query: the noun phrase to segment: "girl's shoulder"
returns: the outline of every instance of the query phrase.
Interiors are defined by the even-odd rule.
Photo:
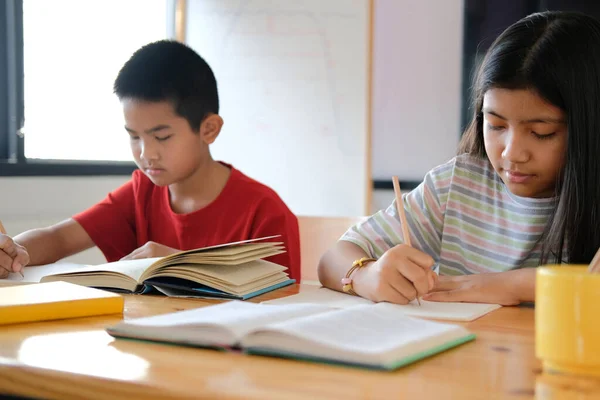
[[[479,175],[487,179],[494,178],[496,174],[494,169],[487,157],[483,158],[464,153],[454,158],[456,167],[457,168],[470,171],[471,173]]]
[[[484,159],[467,154],[460,154],[447,162],[431,170],[425,180],[425,184],[434,190],[440,195],[452,192],[459,192],[470,197],[474,197],[478,198],[482,196],[493,197],[497,197],[502,190],[502,184],[493,167],[487,158]]]
[[[468,176],[472,179],[477,180],[495,180],[495,172],[492,165],[487,158],[476,157],[467,153],[461,154],[442,164],[432,169],[429,174],[436,178],[450,178],[457,175],[462,176]]]

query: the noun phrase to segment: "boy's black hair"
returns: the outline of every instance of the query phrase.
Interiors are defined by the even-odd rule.
[[[483,119],[482,108],[484,93],[493,88],[532,90],[548,102],[566,113],[568,134],[564,168],[556,185],[557,204],[545,231],[541,263],[549,262],[551,253],[558,262],[589,264],[600,244],[600,21],[590,16],[579,13],[554,11],[531,14],[508,28],[497,38],[488,51],[475,78],[473,93],[473,119],[463,137],[458,151],[481,157],[487,157],[483,138]]]
[[[168,40],[162,40],[145,45],[137,50],[122,67],[114,83],[114,93],[121,99],[135,99],[154,102],[168,101],[172,104],[176,113],[187,120],[192,130],[197,132],[204,118],[211,113],[218,114],[219,110],[219,103],[216,79],[210,67],[204,59],[189,47],[176,41]]]

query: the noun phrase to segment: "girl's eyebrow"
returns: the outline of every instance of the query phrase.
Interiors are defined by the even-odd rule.
[[[518,121],[521,123],[539,123],[560,124],[564,124],[565,120],[561,118],[543,117],[532,118],[532,119]],[[501,115],[489,108],[483,108],[482,111],[483,113],[492,115],[503,120],[508,120],[507,118]]]

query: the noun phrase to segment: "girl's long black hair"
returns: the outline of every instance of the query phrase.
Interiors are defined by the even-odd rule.
[[[548,102],[562,109],[566,113],[568,134],[565,165],[556,187],[557,202],[544,234],[541,263],[552,262],[589,263],[600,245],[600,22],[594,18],[580,13],[549,11],[531,15],[517,22],[505,30],[495,41],[487,52],[475,78],[473,90],[473,118],[460,143],[459,152],[487,158],[483,138],[483,122],[482,107],[484,94],[491,88],[526,89],[534,91]]]

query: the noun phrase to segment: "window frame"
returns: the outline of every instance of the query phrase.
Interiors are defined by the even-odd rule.
[[[49,176],[129,176],[137,167],[133,162],[119,161],[92,161],[37,159],[26,159],[24,149],[24,136],[21,131],[24,124],[23,27],[23,0],[4,0],[0,6],[0,44],[4,42],[6,51],[0,51],[0,177]],[[182,27],[185,23],[185,0],[170,0],[166,16],[169,23],[169,37],[183,39]],[[393,189],[392,181],[372,180],[372,189]],[[413,189],[421,182],[413,181],[401,181],[401,188],[405,190]]]
[[[24,92],[23,21],[23,0],[2,0],[0,7],[0,44],[4,44],[5,51],[0,51],[0,177],[37,176],[95,176],[130,175],[137,167],[133,161],[116,161],[104,160],[100,161],[37,159],[26,159],[25,154],[25,146],[24,133],[21,129],[24,125]],[[186,3],[181,0],[169,0],[166,12],[168,31],[166,36],[174,39],[176,35],[176,15]]]

